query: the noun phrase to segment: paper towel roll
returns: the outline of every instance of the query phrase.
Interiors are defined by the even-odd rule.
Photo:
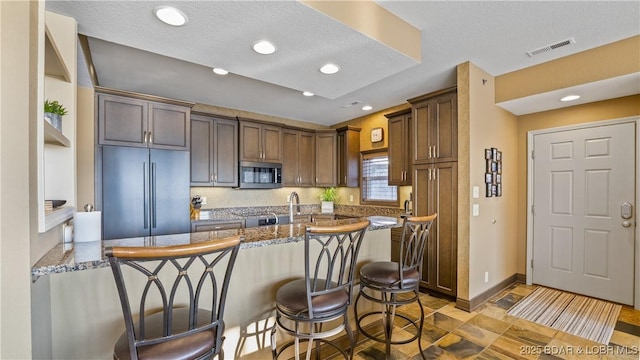
[[[76,212],[74,215],[74,242],[83,242],[100,241],[102,240],[101,231],[101,211],[95,211],[93,212]]]

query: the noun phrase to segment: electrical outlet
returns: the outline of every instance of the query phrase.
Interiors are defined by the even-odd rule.
[[[487,272],[485,272],[484,277],[484,282],[487,283],[488,283],[489,279],[489,273]]]
[[[473,186],[472,191],[472,197],[475,198],[479,198],[480,194],[479,187],[477,186]]]
[[[350,195],[349,197],[349,201],[352,202],[353,202],[353,195]]]
[[[207,203],[207,198],[203,196],[201,198],[201,205],[206,205]]]
[[[287,203],[291,202],[290,201],[290,195],[291,194],[287,195],[286,200]]]
[[[479,204],[473,204],[472,207],[472,214],[475,218],[475,216],[479,216]]]

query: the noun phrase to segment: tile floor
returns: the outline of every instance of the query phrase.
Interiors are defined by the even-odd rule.
[[[483,360],[496,359],[640,359],[640,312],[628,307],[622,307],[614,332],[608,345],[599,344],[570,334],[507,315],[506,311],[514,304],[537,288],[521,284],[516,284],[495,296],[475,311],[470,313],[455,308],[453,302],[425,294],[421,298],[425,313],[425,322],[422,337],[423,354],[426,359],[479,359]],[[384,360],[384,345],[360,336],[354,360]],[[409,344],[392,346],[392,358],[398,360],[421,360],[418,345],[415,341]],[[405,306],[401,311],[410,316],[419,316],[419,309],[416,304]],[[402,328],[400,321],[394,331],[398,335],[411,336],[409,327]]]

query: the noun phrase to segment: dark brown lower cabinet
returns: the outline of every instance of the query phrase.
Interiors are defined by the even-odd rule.
[[[457,272],[457,162],[413,165],[413,176],[414,214],[420,216],[437,213],[438,217],[432,225],[423,264],[423,275],[421,284],[424,288],[437,291],[447,295],[456,296]]]

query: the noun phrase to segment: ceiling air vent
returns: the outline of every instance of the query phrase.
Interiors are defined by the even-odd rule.
[[[536,49],[535,50],[527,51],[528,56],[532,57],[532,56],[536,55],[556,49],[562,47],[575,43],[575,39],[574,38],[570,38],[570,39],[565,40]]]
[[[348,104],[341,106],[344,108],[348,108],[362,103],[361,101],[357,100],[355,101],[354,101]]]

